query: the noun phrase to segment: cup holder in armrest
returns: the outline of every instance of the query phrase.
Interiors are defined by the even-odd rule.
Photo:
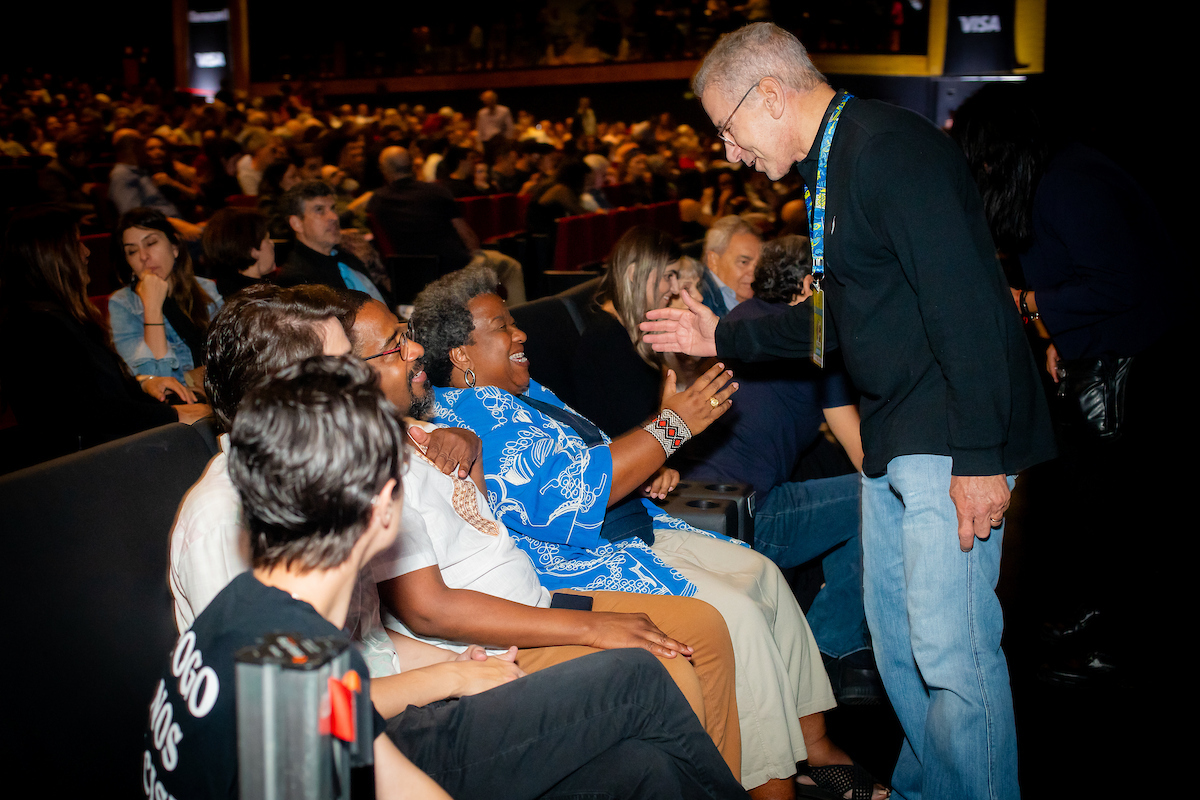
[[[705,486],[705,490],[716,492],[723,492],[727,493],[732,492],[737,492],[742,490],[741,486],[729,484],[710,484]]]
[[[721,504],[708,500],[700,499],[696,500],[687,501],[686,505],[690,507],[702,509],[710,509],[718,507]]]

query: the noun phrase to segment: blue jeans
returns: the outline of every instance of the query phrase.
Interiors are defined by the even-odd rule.
[[[785,483],[770,489],[755,512],[754,547],[784,570],[822,556],[825,585],[817,595],[806,617],[821,653],[836,658],[869,648],[863,604],[862,555],[860,536],[860,475],[856,473],[837,477]]]
[[[893,458],[884,477],[863,479],[863,536],[865,607],[876,659],[885,688],[906,735],[892,779],[896,795],[907,800],[1014,800],[1018,798],[1016,738],[1009,675],[1001,644],[1004,617],[994,590],[999,575],[1003,528],[994,529],[987,540],[977,540],[969,554],[960,551],[956,511],[949,495],[952,460],[948,456],[910,455]]]

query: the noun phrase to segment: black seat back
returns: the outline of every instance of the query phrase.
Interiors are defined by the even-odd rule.
[[[149,704],[162,666],[177,637],[167,579],[169,536],[179,502],[215,453],[204,437],[187,425],[177,422],[0,477],[0,530],[8,566],[3,592],[4,606],[14,626],[6,649],[4,682],[8,687],[8,755],[24,774],[37,776],[40,795],[96,794],[133,796],[141,791],[139,772]]]
[[[396,302],[402,305],[411,305],[418,293],[427,285],[439,277],[439,258],[435,255],[390,255],[384,259],[392,285],[392,293]]]
[[[556,295],[535,300],[512,308],[511,312],[517,324],[528,336],[524,349],[529,359],[530,374],[533,379],[557,393],[561,392],[564,382],[571,380],[571,363],[579,346],[584,325],[583,309],[594,294],[600,279],[596,278]]]

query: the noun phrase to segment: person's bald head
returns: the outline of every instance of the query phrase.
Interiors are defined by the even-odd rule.
[[[412,176],[411,158],[406,148],[398,146],[389,146],[382,151],[379,158],[380,169],[386,180],[390,183],[394,181]]]

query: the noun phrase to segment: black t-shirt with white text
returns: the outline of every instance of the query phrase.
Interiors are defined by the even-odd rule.
[[[142,784],[147,797],[162,800],[166,798],[236,798],[239,793],[235,669],[234,653],[270,633],[284,631],[311,638],[342,635],[309,604],[257,580],[251,571],[241,574],[220,592],[178,641],[168,660],[150,704],[142,766]],[[351,665],[361,678],[363,690],[358,695],[359,703],[370,703],[369,672],[360,654],[351,648]],[[372,709],[374,731],[371,740],[385,730],[384,720]]]

